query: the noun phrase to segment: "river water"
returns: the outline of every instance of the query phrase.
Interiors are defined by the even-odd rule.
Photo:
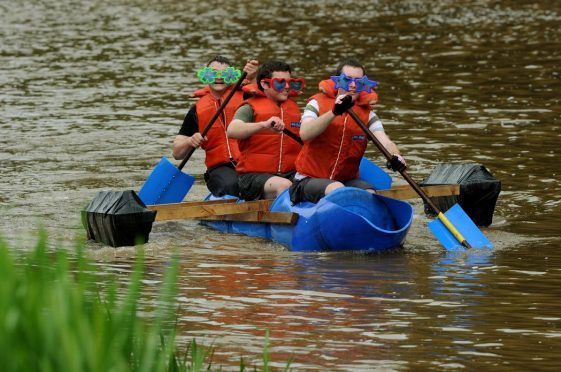
[[[560,238],[561,198],[559,191],[561,52],[561,3],[553,1],[354,1],[245,1],[227,2],[120,0],[103,1],[49,0],[39,1],[1,0],[0,9],[0,234],[15,246],[30,247],[41,224],[53,239],[69,245],[75,236],[84,236],[78,212],[100,190],[138,189],[162,155],[171,158],[170,145],[191,102],[189,94],[199,86],[194,73],[215,53],[227,54],[241,66],[246,58],[284,59],[293,66],[293,74],[307,78],[306,96],[313,94],[318,81],[329,76],[341,57],[355,56],[366,64],[369,76],[380,82],[378,112],[388,133],[406,155],[412,177],[422,181],[438,163],[481,163],[503,182],[492,226],[484,231],[497,249],[447,254],[427,231],[421,202],[413,201],[416,219],[403,249],[384,255],[293,253],[276,244],[243,236],[223,235],[189,221],[156,223],[146,249],[150,279],[145,285],[156,287],[173,251],[178,250],[181,259],[179,333],[180,343],[196,337],[199,342],[217,346],[213,365],[235,370],[242,355],[248,364],[258,363],[268,329],[274,366],[281,366],[292,355],[294,369],[385,370],[432,369],[555,370],[561,363],[561,265]],[[134,257],[133,248],[114,249],[91,243],[87,247],[100,266],[125,281]],[[185,169],[198,180],[186,199],[195,200],[205,197],[203,153],[197,151]],[[381,164],[381,158],[372,147],[367,156]]]

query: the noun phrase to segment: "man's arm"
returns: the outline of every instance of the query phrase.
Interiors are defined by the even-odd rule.
[[[276,117],[272,117],[265,121],[257,122],[253,122],[254,118],[253,111],[250,105],[244,105],[237,110],[232,121],[228,126],[227,133],[230,138],[241,139],[245,139],[262,130],[269,129],[278,132],[282,131],[284,128],[284,124],[280,118]]]
[[[198,119],[194,105],[188,112],[185,117],[181,128],[178,135],[175,138],[173,144],[173,152],[172,152],[174,159],[179,160],[184,158],[191,149],[198,147],[204,139],[198,131]]]
[[[383,130],[381,131],[377,131],[373,132],[374,135],[380,142],[389,152],[390,154],[395,155],[401,155],[397,146],[389,137]]]
[[[386,149],[392,156],[387,163],[387,167],[395,171],[400,172],[406,169],[407,165],[405,159],[400,154],[399,150],[397,146],[388,136],[385,132],[381,121],[375,113],[371,111],[369,116],[369,120],[368,124],[370,130],[378,140]]]
[[[322,134],[337,115],[341,115],[354,105],[352,98],[348,95],[343,94],[338,96],[336,99],[332,110],[325,113],[318,117],[319,111],[319,106],[316,100],[311,100],[308,104],[302,117],[300,131],[300,135],[303,141],[310,141]]]
[[[399,150],[397,146],[389,137],[385,132],[383,125],[381,121],[374,111],[371,111],[369,117],[368,125],[369,129],[386,149],[393,155],[400,155]]]
[[[299,133],[302,140],[305,141],[310,141],[323,133],[335,117],[333,113],[329,111],[318,117],[319,111],[319,107],[316,100],[311,100],[307,105],[302,116],[301,125]]]

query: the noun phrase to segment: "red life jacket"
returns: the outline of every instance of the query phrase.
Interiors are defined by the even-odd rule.
[[[305,143],[296,161],[296,169],[300,174],[316,178],[323,178],[344,181],[358,178],[360,161],[366,149],[368,138],[361,128],[357,125],[349,114],[345,113],[341,116],[336,116],[324,132],[312,140]],[[319,107],[319,116],[332,110],[337,92],[333,80],[325,80],[319,83],[320,92],[308,100],[317,100]],[[377,99],[376,92],[370,93],[360,92],[352,109],[364,123],[368,123],[371,106]]]
[[[240,91],[236,91],[225,108],[208,131],[206,137],[209,139],[200,146],[205,150],[206,155],[205,162],[207,169],[234,161],[239,160],[239,151],[237,139],[228,138],[226,130],[228,125],[232,120],[237,107],[243,102],[243,93]],[[196,97],[202,97],[195,103],[198,120],[199,133],[205,129],[211,118],[216,112],[222,101],[217,99],[210,94],[210,89],[206,87],[192,93]],[[227,96],[230,88],[225,93]]]
[[[243,140],[239,140],[240,157],[236,169],[238,173],[249,173],[253,172],[277,174],[293,171],[296,158],[301,149],[301,145],[283,133],[278,133],[265,129]],[[243,103],[252,106],[254,114],[254,122],[264,121],[276,116],[282,119],[286,129],[299,136],[301,114],[298,105],[290,98],[279,105],[267,97],[259,90],[253,90],[254,96]]]

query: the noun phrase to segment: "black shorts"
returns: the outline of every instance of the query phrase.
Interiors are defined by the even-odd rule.
[[[261,198],[264,192],[264,187],[267,180],[271,178],[276,176],[281,177],[288,179],[292,181],[295,174],[295,171],[285,173],[281,174],[261,173],[249,173],[239,174],[238,178],[238,182],[240,193],[240,198],[247,201],[253,200],[257,200]]]
[[[335,180],[307,177],[298,181],[294,181],[289,190],[291,201],[294,205],[302,201],[308,201],[316,203],[323,197],[324,197],[327,186],[337,181]],[[374,190],[374,187],[367,182],[360,179],[352,179],[354,180],[343,181],[339,181],[346,186],[359,188],[365,190],[370,189]]]
[[[208,189],[213,195],[218,196],[230,195],[237,197],[239,196],[238,175],[235,170],[235,166],[229,162],[212,168],[205,172],[204,177],[205,182]]]

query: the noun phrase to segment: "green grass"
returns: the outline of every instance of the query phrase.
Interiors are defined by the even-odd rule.
[[[150,316],[139,317],[144,271],[143,249],[138,249],[134,269],[125,288],[120,288],[118,282],[104,279],[103,287],[99,286],[100,277],[95,275],[96,269],[84,254],[84,244],[77,243],[76,254],[69,258],[67,250],[48,251],[46,233],[41,233],[35,249],[26,253],[11,249],[0,239],[0,369],[6,371],[105,371],[190,371],[217,370],[211,363],[213,349],[200,346],[193,340],[180,357],[175,341],[176,293],[176,282],[178,275],[178,262],[175,258],[166,271],[158,298],[154,305],[143,305],[142,312]],[[269,342],[267,333],[263,355],[263,371],[269,371]],[[240,371],[247,370],[243,359],[240,360]],[[289,368],[290,360],[285,369]]]

